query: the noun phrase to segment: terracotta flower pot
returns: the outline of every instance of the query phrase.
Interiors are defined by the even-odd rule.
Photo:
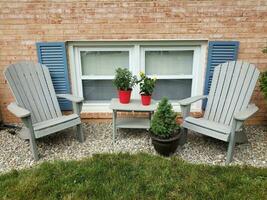
[[[151,95],[141,95],[141,100],[143,105],[150,105],[151,101]]]
[[[118,94],[120,103],[124,104],[128,104],[130,101],[131,94],[132,90],[128,90],[126,91],[122,90],[118,90]]]

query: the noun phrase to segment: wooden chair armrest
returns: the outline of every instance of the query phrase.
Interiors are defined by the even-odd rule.
[[[70,94],[57,94],[56,96],[60,98],[64,98],[70,101],[77,103],[83,102],[84,99],[81,97],[77,97]]]
[[[7,107],[7,109],[17,117],[20,118],[24,118],[30,116],[31,113],[28,110],[18,106],[15,102],[10,103]]]
[[[238,120],[239,121],[244,121],[250,117],[258,111],[258,107],[254,104],[249,104],[247,108],[239,112],[234,115],[234,119]]]
[[[198,96],[191,97],[178,101],[178,103],[182,106],[186,106],[191,104],[195,102],[203,99],[208,98],[207,95],[200,95]]]

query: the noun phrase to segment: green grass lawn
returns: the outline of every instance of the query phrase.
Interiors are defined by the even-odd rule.
[[[161,157],[144,154],[128,155],[130,154],[102,154],[80,161],[58,161],[51,163],[44,163],[39,166],[32,169],[11,172],[0,176],[0,199],[21,199],[25,200],[36,199],[236,199],[266,199],[267,195],[267,169],[261,169],[250,167],[239,167],[235,166],[225,167],[189,164],[177,159],[166,159]]]

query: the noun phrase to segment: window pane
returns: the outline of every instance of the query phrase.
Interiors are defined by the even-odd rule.
[[[190,75],[192,74],[193,58],[193,51],[146,51],[145,54],[145,68],[146,74],[151,75]]]
[[[111,100],[111,98],[116,98],[117,96],[117,91],[115,87],[113,85],[112,80],[82,80],[84,99],[87,100]]]
[[[157,80],[156,84],[152,97],[153,99],[158,100],[163,99],[161,98],[166,97],[171,100],[178,100],[192,96],[191,95],[191,90],[192,80],[173,80],[167,79],[169,80]]]
[[[127,51],[81,51],[81,56],[82,74],[85,75],[114,75],[115,71],[116,68],[121,67],[125,68],[129,68],[129,52]]]

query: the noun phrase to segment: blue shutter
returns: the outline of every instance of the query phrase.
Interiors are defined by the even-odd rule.
[[[37,47],[38,59],[39,63],[43,64],[47,66],[50,72],[50,73],[54,87],[57,94],[63,94],[70,93],[70,85],[68,75],[68,71],[66,54],[66,50],[65,43],[63,42],[50,42],[46,43],[36,43]],[[72,105],[70,101],[63,99],[58,98],[61,110],[72,110]]]
[[[209,94],[212,79],[214,70],[214,67],[220,64],[224,63],[228,61],[237,60],[238,50],[239,46],[239,42],[237,41],[211,41],[209,42],[208,51],[208,55],[207,70],[206,74],[205,83],[204,94],[207,95]],[[205,109],[206,105],[206,101],[203,101],[203,103],[202,108]]]

